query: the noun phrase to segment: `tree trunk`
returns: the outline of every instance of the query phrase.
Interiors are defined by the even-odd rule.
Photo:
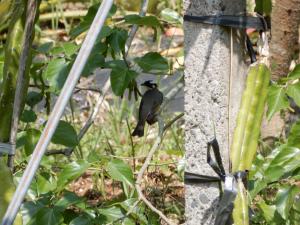
[[[271,60],[272,78],[274,80],[276,80],[287,75],[289,71],[290,64],[293,59],[297,59],[297,53],[299,53],[298,37],[299,37],[298,29],[300,22],[300,0],[276,0],[275,4],[273,5],[271,21],[272,31],[271,29],[272,39],[270,45]]]
[[[198,24],[190,22],[185,22],[184,27],[185,35],[185,127],[186,171],[208,175],[215,175],[212,170],[206,162],[206,143],[214,138],[214,125],[216,132],[216,137],[218,141],[222,152],[223,162],[228,173],[229,170],[229,149],[232,135],[235,124],[237,111],[238,111],[247,71],[247,67],[244,62],[244,36],[239,31],[233,30],[232,35],[233,50],[231,56],[231,33],[230,29],[214,25]],[[203,224],[213,224],[213,217],[215,209],[219,199],[219,192],[218,185],[208,184],[197,185],[185,185],[186,195],[186,225]],[[184,0],[185,14],[201,16],[210,15],[226,14],[237,15],[245,11],[246,5],[245,1],[235,0],[218,0],[214,1],[206,0]]]
[[[270,60],[271,64],[272,80],[278,80],[279,78],[286,77],[289,72],[290,65],[293,59],[297,59],[297,54],[299,54],[299,46],[298,42],[299,36],[300,12],[300,0],[276,0],[273,5],[271,19],[271,34],[272,36],[270,44]],[[273,144],[273,137],[278,137],[282,133],[286,135],[288,134],[284,130],[288,131],[291,124],[294,120],[293,117],[299,118],[295,113],[291,113],[291,115],[286,115],[286,118],[281,118],[281,115],[277,114],[269,121],[264,120],[262,128],[262,137],[265,139],[271,138],[272,141],[269,143]]]

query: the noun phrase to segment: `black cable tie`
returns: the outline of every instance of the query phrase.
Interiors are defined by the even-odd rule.
[[[271,27],[267,27],[267,25],[266,20],[262,17],[243,16],[225,15],[205,16],[200,16],[184,15],[184,20],[187,21],[191,22],[209,24],[214,25],[218,25],[240,29],[253,28],[260,31],[265,31]]]
[[[190,184],[209,183],[218,182],[220,191],[220,199],[216,214],[215,225],[227,225],[232,224],[232,212],[234,204],[237,194],[237,181],[242,180],[245,187],[247,187],[247,179],[248,171],[238,171],[234,173],[226,174],[224,168],[222,161],[222,157],[221,157],[219,145],[216,138],[207,143],[207,162],[214,171],[219,177],[197,174],[189,172],[185,172],[184,176],[184,180],[186,184]],[[224,191],[222,191],[221,182],[224,182]],[[211,150],[213,150],[215,161],[211,155]]]

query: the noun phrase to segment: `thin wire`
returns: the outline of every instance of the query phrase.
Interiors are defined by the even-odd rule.
[[[230,67],[229,82],[228,99],[228,128],[227,133],[228,149],[227,154],[229,161],[229,172],[230,170],[230,144],[231,146],[230,139],[230,134],[231,116],[231,93],[232,83],[233,65],[233,30],[234,29],[230,28]]]

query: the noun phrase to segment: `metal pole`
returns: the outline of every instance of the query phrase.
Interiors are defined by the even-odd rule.
[[[70,98],[72,94],[74,88],[77,83],[88,58],[95,42],[108,14],[113,3],[113,0],[104,0],[101,5],[96,15],[88,33],[82,45],[78,55],[73,65],[68,77],[53,109],[43,132],[37,144],[26,169],[25,170],[23,175],[5,214],[1,225],[12,225],[33,178],[39,166],[40,162],[55,131],[59,121]]]

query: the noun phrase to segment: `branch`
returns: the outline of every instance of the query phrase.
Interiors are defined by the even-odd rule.
[[[152,204],[144,195],[140,186],[145,172],[149,165],[154,154],[159,148],[162,142],[164,135],[164,134],[172,125],[174,123],[184,115],[184,113],[181,113],[165,125],[161,130],[162,130],[157,137],[144,163],[137,176],[137,178],[135,186],[140,200],[142,200],[149,208],[160,216],[166,223],[170,225],[174,225],[174,223],[169,220],[163,213],[154,206]]]
[[[22,110],[22,102],[24,99],[24,94],[26,90],[26,83],[28,84],[26,80],[28,75],[26,72],[28,66],[28,62],[30,53],[31,43],[32,45],[34,27],[35,19],[37,13],[38,7],[38,2],[34,0],[30,0],[27,5],[26,18],[24,33],[22,44],[22,51],[20,57],[17,82],[14,100],[12,120],[11,127],[10,139],[10,143],[14,146],[13,153],[15,152],[15,147],[17,136],[19,118]],[[13,160],[14,156],[9,154],[8,161],[8,167],[13,168]]]
[[[110,85],[110,79],[108,79],[105,84],[103,88],[103,95],[99,94],[99,97],[97,101],[93,110],[88,119],[84,125],[81,129],[78,135],[78,141],[80,141],[84,136],[91,126],[96,118],[97,115],[101,107],[107,93],[109,89]],[[61,154],[68,156],[70,156],[74,150],[74,148],[69,148],[60,150],[54,150],[48,151],[44,154],[48,155],[52,155]]]
[[[134,24],[136,25],[133,25],[128,36],[128,38],[126,42],[127,50],[128,48],[126,55],[128,54],[130,48],[135,35],[138,29],[138,25]],[[143,17],[144,16],[145,16],[147,11],[149,0],[142,0],[141,7],[139,14],[139,15]]]

